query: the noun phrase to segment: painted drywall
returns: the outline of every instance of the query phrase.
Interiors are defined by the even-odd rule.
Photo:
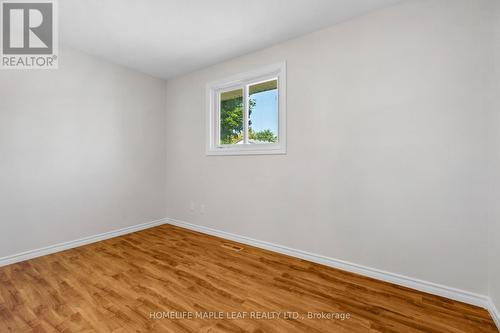
[[[487,194],[484,190],[487,183],[487,110],[484,102],[486,85],[491,75],[490,29],[492,0],[421,0],[406,2],[276,46],[171,80],[167,84],[167,153],[171,162],[167,166],[167,213],[169,217],[224,231],[344,260],[481,294],[488,293]],[[283,156],[205,156],[205,84],[209,82],[283,60],[287,61],[287,112],[288,154]]]
[[[60,53],[60,69],[51,71],[0,71],[0,258],[14,254],[159,219],[165,217],[165,170],[166,166],[165,123],[165,82],[94,58],[69,48],[63,48]]]
[[[500,2],[496,2],[496,9],[493,11],[496,23],[493,36],[494,40],[492,54],[494,54],[494,79],[492,85],[491,96],[490,100],[491,104],[491,109],[489,133],[490,137],[489,139],[490,173],[491,180],[489,189],[491,190],[489,224],[490,222],[489,239],[489,277],[490,287],[489,294],[497,310],[500,314],[500,204],[499,206],[500,198]]]

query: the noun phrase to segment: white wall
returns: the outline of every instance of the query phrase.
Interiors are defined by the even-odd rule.
[[[167,216],[205,226],[361,264],[482,294],[488,292],[487,253],[487,161],[486,132],[488,120],[484,97],[491,71],[490,8],[494,0],[419,0],[388,8],[312,34],[169,81],[167,85],[167,149],[170,162],[167,166]],[[205,83],[282,60],[288,63],[288,154],[284,156],[205,156]],[[190,202],[196,203],[196,212],[190,212]]]
[[[493,47],[495,76],[492,86],[491,101],[492,109],[490,121],[490,154],[491,158],[490,163],[490,175],[491,179],[490,186],[491,193],[490,200],[491,209],[489,219],[490,224],[489,237],[489,242],[490,246],[489,250],[490,286],[489,294],[493,301],[498,311],[500,311],[500,203],[500,106],[500,1],[496,3],[495,17],[496,23]]]
[[[60,69],[52,71],[0,71],[0,257],[97,234],[165,217],[165,171],[166,165],[165,124],[165,82],[99,60],[68,48],[63,48],[60,53]]]

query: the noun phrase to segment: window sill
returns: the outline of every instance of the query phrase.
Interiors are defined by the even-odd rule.
[[[247,155],[286,155],[286,148],[278,146],[266,147],[249,147],[245,148],[241,147],[235,148],[231,147],[217,148],[211,148],[206,151],[206,156],[214,156]]]

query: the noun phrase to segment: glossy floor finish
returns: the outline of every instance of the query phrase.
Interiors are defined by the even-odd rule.
[[[301,260],[235,243],[168,225],[158,227],[51,255],[0,268],[0,332],[207,332],[398,332],[498,332],[487,310],[382,282]],[[244,247],[241,251],[230,244]],[[318,317],[308,319],[308,313]]]

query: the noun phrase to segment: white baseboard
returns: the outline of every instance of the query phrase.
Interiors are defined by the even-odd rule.
[[[195,231],[235,241],[241,243],[284,254],[339,269],[384,281],[413,289],[481,307],[490,310],[492,304],[487,296],[482,295],[426,281],[356,264],[341,260],[327,257],[320,255],[279,245],[242,236],[173,219],[167,218],[167,223]]]
[[[494,300],[489,299],[489,305],[488,309],[492,317],[495,322],[498,329],[500,332],[500,313],[496,307],[493,301]]]
[[[24,252],[5,257],[0,257],[0,267],[11,264],[50,254],[96,242],[135,232],[164,224],[168,221],[165,219],[161,219],[153,221],[103,233],[75,240],[41,248]]]

